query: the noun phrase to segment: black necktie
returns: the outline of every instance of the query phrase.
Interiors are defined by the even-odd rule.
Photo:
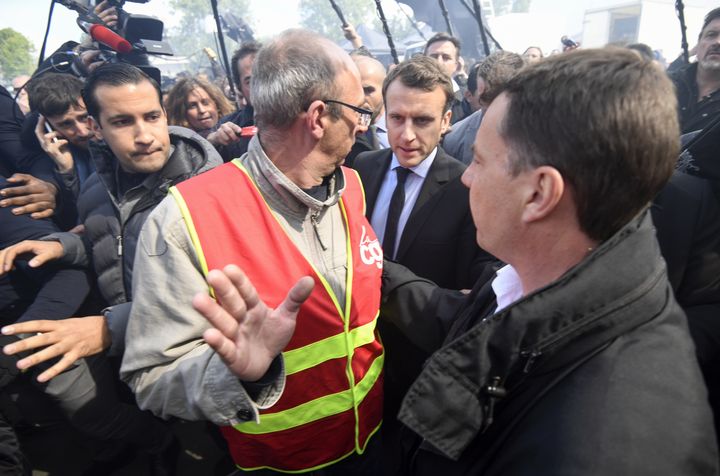
[[[383,242],[383,249],[386,257],[392,259],[395,257],[395,245],[400,217],[405,203],[405,183],[408,176],[411,171],[403,167],[397,167],[395,170],[397,179],[397,183],[392,196],[389,207],[388,212]]]

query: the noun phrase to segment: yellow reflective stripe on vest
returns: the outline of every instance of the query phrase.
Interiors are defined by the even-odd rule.
[[[174,197],[178,206],[191,238],[191,240],[202,269],[203,275],[206,277],[209,271],[207,264],[197,232],[193,222],[192,217],[185,200],[183,196],[175,186],[172,186],[169,190],[170,194]]]
[[[375,329],[377,321],[377,317],[372,321],[364,325],[351,330],[349,333],[350,347],[346,349],[346,340],[345,333],[338,334],[293,350],[283,352],[286,374],[290,375],[311,368],[326,361],[347,356],[352,350],[375,341]]]
[[[359,399],[354,406],[352,388],[344,391],[322,397],[291,408],[281,412],[260,415],[260,425],[250,421],[233,426],[237,431],[247,434],[265,434],[289,429],[347,411],[359,405],[376,383],[382,371],[384,360],[384,352],[373,361],[373,362],[365,377],[355,386],[354,390]]]
[[[249,173],[241,162],[239,158],[231,160],[231,163],[247,176],[257,191],[260,197],[266,205],[267,209],[291,242],[294,240],[288,234],[282,222],[278,217],[276,212],[269,206],[262,193]],[[306,259],[307,264],[312,268],[316,276],[320,281],[335,306],[340,317],[343,318],[344,314],[342,309],[332,288],[323,275],[317,269],[311,261]],[[346,283],[346,296],[348,300],[351,294],[351,289]],[[352,267],[351,256],[349,254],[346,264],[350,270]],[[350,238],[348,233],[346,240],[348,249],[350,246]],[[347,217],[343,214],[345,227],[347,230]],[[342,200],[340,204],[342,208]],[[348,284],[351,282],[348,279]]]

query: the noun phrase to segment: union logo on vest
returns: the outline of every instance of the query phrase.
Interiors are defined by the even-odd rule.
[[[360,255],[363,262],[368,265],[375,265],[380,269],[382,269],[383,253],[382,248],[379,243],[377,238],[371,239],[367,236],[366,227],[362,226],[362,234],[360,242]]]

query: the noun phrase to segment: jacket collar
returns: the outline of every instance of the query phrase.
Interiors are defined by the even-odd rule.
[[[618,336],[644,323],[666,306],[668,285],[649,213],[645,210],[559,279],[545,287],[526,296],[499,313],[479,321],[468,329],[453,329],[446,344],[432,356],[406,396],[398,418],[448,458],[458,459],[464,450],[492,421],[492,409],[495,398],[510,398],[530,375],[569,365]],[[481,308],[477,302],[469,306],[470,310]]]
[[[267,201],[272,203],[272,208],[278,209],[301,218],[305,217],[308,212],[318,212],[333,206],[337,204],[344,190],[345,184],[343,172],[338,166],[329,183],[330,191],[327,199],[323,201],[318,200],[306,193],[280,171],[265,153],[257,135],[251,139],[248,148],[248,153],[240,159],[242,165],[246,168]]]

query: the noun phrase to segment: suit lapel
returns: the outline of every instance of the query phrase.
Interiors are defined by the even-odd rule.
[[[392,149],[385,149],[374,155],[371,160],[376,162],[377,166],[370,169],[367,174],[368,178],[367,182],[362,182],[365,188],[366,202],[366,218],[371,219],[372,215],[384,176],[389,166],[392,156]]]
[[[407,222],[404,228],[396,255],[397,260],[401,261],[405,252],[417,236],[420,229],[431,214],[434,204],[428,203],[442,188],[449,180],[448,160],[439,145],[437,153],[434,161],[428,172]]]

